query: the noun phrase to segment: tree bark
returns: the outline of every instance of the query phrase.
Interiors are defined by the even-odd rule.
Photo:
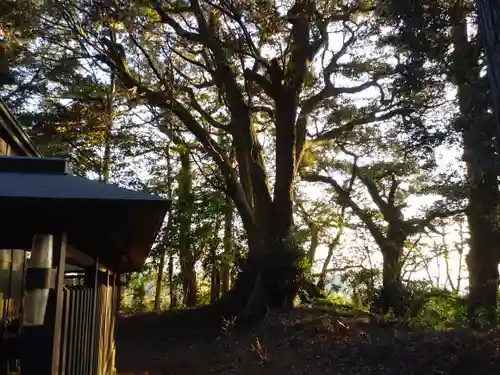
[[[379,303],[377,307],[380,307],[385,314],[392,309],[395,316],[401,317],[405,315],[407,311],[407,307],[405,295],[405,290],[402,282],[401,273],[401,268],[402,248],[395,244],[390,244],[383,250],[383,284]]]

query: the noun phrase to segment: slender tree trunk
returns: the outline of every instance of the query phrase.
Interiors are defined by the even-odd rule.
[[[169,254],[168,271],[169,290],[170,296],[170,304],[169,309],[172,310],[176,308],[177,308],[177,297],[176,288],[174,284],[173,278],[174,274],[174,258],[172,254],[170,256]]]
[[[224,219],[224,235],[223,242],[224,250],[222,259],[221,270],[221,282],[222,280],[221,290],[222,294],[226,294],[230,288],[230,281],[231,267],[234,261],[233,234],[233,225],[234,209],[232,201],[230,197],[226,195],[226,201]]]
[[[478,66],[479,53],[474,53],[478,47],[469,42],[465,14],[465,6],[462,0],[457,0],[456,6],[452,12],[454,48],[454,61],[455,79],[458,91],[460,114],[459,124],[462,129],[464,144],[464,159],[467,165],[469,184],[469,205],[467,213],[470,233],[470,251],[466,258],[466,262],[469,270],[469,284],[468,313],[470,320],[473,325],[477,324],[477,318],[479,313],[484,310],[489,321],[493,322],[495,316],[498,285],[499,236],[496,227],[496,211],[499,201],[498,184],[497,180],[498,176],[495,160],[495,149],[494,145],[495,129],[494,124],[487,112],[490,103],[484,79],[480,77],[480,70]],[[489,33],[496,30],[485,30]],[[487,74],[493,74],[491,69]]]
[[[161,298],[163,283],[163,276],[165,264],[165,259],[167,251],[170,246],[170,238],[173,225],[173,220],[172,209],[170,206],[167,213],[168,217],[166,226],[165,230],[163,234],[163,243],[162,252],[160,255],[160,261],[159,263],[157,280],[155,296],[155,310],[160,310],[161,302]],[[172,172],[170,154],[170,143],[169,143],[166,150],[167,152],[167,192],[169,200],[172,201]],[[170,277],[168,282],[171,282]]]
[[[186,150],[180,153],[181,168],[179,174],[179,213],[180,217],[179,232],[179,252],[181,268],[181,275],[183,284],[184,302],[187,307],[192,307],[196,306],[197,300],[197,288],[195,266],[192,250],[190,248],[191,223],[193,208],[192,183],[192,176],[190,156],[189,151]]]
[[[106,106],[106,114],[104,122],[104,146],[102,163],[101,170],[101,181],[104,183],[108,183],[110,178],[111,161],[112,143],[112,139],[114,119],[114,98],[116,91],[116,77],[113,72],[111,75],[111,81],[109,89],[106,93],[106,100],[104,105]]]
[[[456,288],[456,292],[460,292],[461,287],[462,275],[463,257],[465,241],[464,231],[463,226],[463,221],[461,217],[458,222],[459,226],[459,242],[458,247],[457,249],[459,253],[458,270]]]
[[[313,222],[309,222],[309,226],[311,234],[311,240],[309,249],[307,253],[307,258],[312,267],[313,263],[314,264],[316,252],[319,242],[319,232],[320,232],[319,228],[317,224]]]
[[[163,276],[165,264],[165,256],[163,253],[160,258],[160,261],[158,266],[157,275],[157,280],[155,294],[155,304],[154,308],[156,312],[161,310],[161,297],[163,280]]]
[[[318,280],[317,285],[320,290],[324,290],[326,285],[326,281],[328,270],[328,266],[330,263],[333,256],[334,247],[331,245],[328,246],[328,251],[327,256],[324,261],[322,267]]]
[[[342,236],[343,230],[343,225],[341,225],[338,230],[336,235],[332,242],[328,246],[328,251],[327,256],[322,266],[322,269],[318,281],[317,285],[320,290],[324,290],[325,288],[328,269],[330,263],[333,256],[333,252],[338,245]]]
[[[216,247],[212,245],[210,250],[211,254],[211,303],[219,299],[220,295],[221,288],[221,284],[220,271],[217,259]]]

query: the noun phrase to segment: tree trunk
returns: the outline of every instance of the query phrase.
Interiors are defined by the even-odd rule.
[[[459,243],[457,249],[459,253],[458,270],[456,288],[456,292],[460,292],[461,289],[462,273],[463,258],[464,248],[466,244],[464,233],[463,222],[462,218],[460,217],[458,222],[459,228]]]
[[[330,263],[333,256],[333,253],[334,247],[331,245],[328,246],[328,251],[327,256],[324,261],[322,267],[318,280],[317,285],[320,290],[324,290],[326,285],[326,281],[328,269],[328,267]]]
[[[163,253],[160,258],[160,261],[158,267],[156,288],[155,295],[155,304],[154,308],[156,312],[161,310],[161,297],[163,281],[163,277],[165,262],[165,256]]]
[[[382,289],[378,306],[385,313],[389,312],[392,309],[395,316],[402,317],[407,313],[406,304],[405,291],[402,283],[401,274],[401,262],[402,248],[392,245],[388,245],[383,251],[383,278]]]
[[[469,274],[469,284],[468,315],[473,325],[477,325],[477,319],[482,309],[486,313],[485,317],[489,323],[494,323],[496,312],[498,284],[498,234],[495,227],[497,225],[492,207],[496,207],[493,202],[498,201],[497,177],[494,173],[484,176],[480,183],[471,188],[470,203],[468,219],[470,231],[470,251],[466,258]]]
[[[458,123],[462,131],[464,143],[464,159],[467,165],[469,185],[469,205],[467,213],[470,235],[470,249],[466,259],[469,272],[468,316],[472,324],[476,324],[479,312],[483,309],[487,314],[487,319],[492,323],[495,317],[498,283],[499,238],[496,228],[495,212],[499,201],[498,185],[497,180],[498,174],[495,161],[495,149],[494,145],[495,131],[494,121],[487,113],[490,103],[484,78],[480,78],[480,69],[478,65],[479,53],[475,52],[479,48],[469,42],[464,3],[458,1],[452,13],[454,48],[454,76],[458,91],[460,114]],[[481,32],[495,32],[495,30],[485,30],[482,27]],[[490,69],[487,74],[493,74]]]
[[[317,249],[319,242],[319,229],[318,225],[313,222],[309,222],[309,226],[311,233],[311,240],[309,249],[307,253],[307,258],[312,267],[313,264],[314,265],[316,249]]]
[[[175,287],[173,279],[174,273],[173,255],[169,255],[168,272],[169,287],[170,299],[170,304],[169,309],[172,310],[176,308],[177,308],[177,298],[176,287]]]
[[[197,292],[195,264],[192,252],[190,248],[191,243],[190,239],[191,231],[191,224],[193,208],[192,183],[192,176],[190,155],[188,150],[184,150],[180,155],[181,167],[179,173],[179,213],[180,217],[179,230],[179,253],[181,269],[181,275],[183,286],[184,302],[187,307],[192,307],[196,306],[197,298]]]
[[[383,273],[382,288],[379,299],[376,303],[377,307],[381,309],[383,313],[388,313],[391,309],[396,317],[403,317],[406,315],[408,307],[406,291],[402,282],[402,257],[404,249],[404,245],[405,241],[408,236],[406,232],[401,227],[401,223],[389,223],[387,234],[387,241],[381,248],[383,259]]]
[[[211,269],[211,302],[214,302],[220,298],[221,282],[220,271],[218,262],[217,257],[217,246],[210,246]]]
[[[328,247],[328,251],[327,256],[322,266],[322,269],[318,281],[317,285],[320,290],[325,290],[326,280],[329,265],[333,256],[333,252],[338,245],[342,236],[343,232],[343,224],[338,229],[337,233],[335,237]],[[343,208],[342,215],[343,215],[344,210]]]
[[[225,294],[229,291],[230,287],[230,282],[231,266],[234,261],[233,236],[233,223],[234,209],[232,201],[230,197],[226,195],[226,200],[224,220],[224,235],[223,242],[224,250],[222,259],[221,270],[221,293]]]
[[[220,298],[220,293],[221,281],[219,269],[216,263],[214,263],[213,265],[212,263],[211,280],[211,295],[210,299],[212,303]]]
[[[197,286],[196,273],[194,269],[194,266],[190,266],[184,270],[184,277],[185,277],[183,290],[184,294],[184,303],[186,307],[195,307],[197,304]]]

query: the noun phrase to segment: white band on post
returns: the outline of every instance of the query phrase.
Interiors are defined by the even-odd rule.
[[[50,286],[34,283],[39,285],[33,285],[28,282],[25,289],[23,315],[23,326],[40,326],[44,324],[46,310],[49,294]],[[30,269],[34,270],[39,269],[52,269],[53,251],[53,236],[49,234],[35,234],[33,238],[31,254],[30,258],[27,262],[27,276],[30,277]]]

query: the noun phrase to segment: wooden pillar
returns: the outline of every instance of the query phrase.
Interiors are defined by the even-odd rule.
[[[107,349],[106,334],[108,325],[108,321],[107,317],[108,313],[108,295],[109,275],[109,271],[106,270],[106,272],[99,272],[98,278],[100,293],[99,322],[98,341],[98,374],[104,374],[107,356],[106,355]]]
[[[91,328],[90,339],[90,343],[89,370],[89,374],[93,374],[97,372],[98,360],[98,350],[99,324],[98,306],[99,286],[98,278],[99,268],[99,262],[96,258],[96,263],[92,266],[87,269],[85,275],[85,285],[92,290],[93,307]]]
[[[34,235],[32,253],[26,274],[25,297],[23,324],[21,334],[22,343],[21,374],[26,375],[59,375],[63,298],[64,274],[66,251],[66,237],[64,233],[55,235],[45,234]]]

